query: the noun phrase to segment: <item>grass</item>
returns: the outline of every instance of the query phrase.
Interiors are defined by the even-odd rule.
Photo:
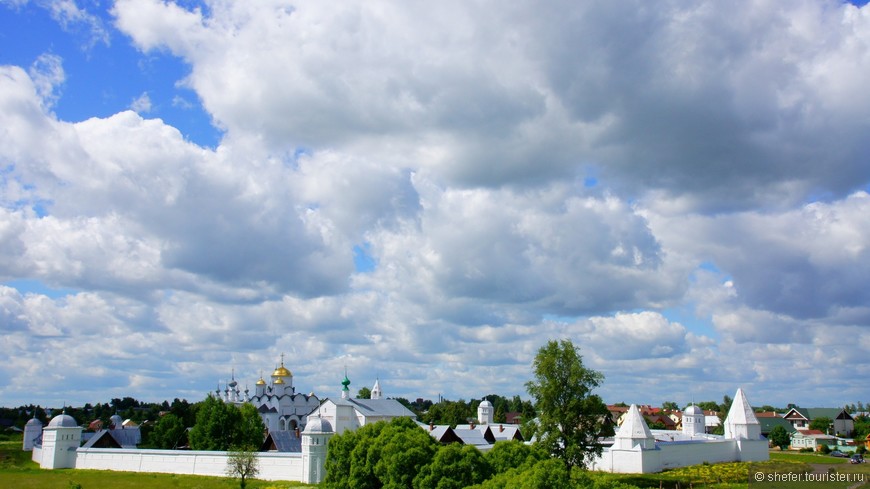
[[[848,458],[841,458],[828,455],[802,452],[790,452],[770,451],[770,460],[794,461],[812,464],[823,464],[830,465],[845,464],[849,462]]]
[[[0,441],[0,487],[23,489],[82,489],[101,488],[134,489],[172,489],[176,488],[195,489],[231,489],[239,487],[238,481],[230,478],[183,475],[66,469],[44,470],[31,460],[31,452],[21,451],[22,444],[20,439],[16,441]],[[314,487],[300,482],[288,482],[248,480],[247,487],[253,489],[280,489]]]

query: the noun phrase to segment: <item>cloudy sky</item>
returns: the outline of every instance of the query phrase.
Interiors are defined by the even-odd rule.
[[[719,400],[742,386],[753,404],[834,406],[870,399],[870,109],[870,7],[835,0],[667,2],[453,2],[308,1],[0,0],[0,404],[75,405],[126,396],[144,400],[199,399],[232,376],[252,388],[261,371],[268,376],[283,354],[299,391],[335,396],[346,367],[354,392],[379,378],[387,396],[469,399],[492,393],[524,396],[535,351],[549,339],[571,338],[588,364],[606,375],[600,393],[608,403]]]

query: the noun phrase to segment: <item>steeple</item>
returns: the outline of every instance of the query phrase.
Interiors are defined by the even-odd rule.
[[[725,420],[725,426],[724,437],[730,439],[745,439],[756,440],[761,439],[760,424],[742,389],[738,388],[727,417]]]
[[[347,376],[347,372],[345,368],[345,375],[343,380],[341,383],[343,386],[341,396],[342,399],[346,399],[350,398],[349,386],[351,382],[350,381]]]
[[[625,416],[625,419],[615,436],[614,448],[621,449],[632,449],[638,446],[644,449],[651,449],[655,448],[655,440],[645,420],[636,405],[632,404]]]
[[[372,389],[371,388],[371,393],[370,398],[373,399],[380,399],[384,396],[383,395],[381,388],[379,384],[379,379],[376,378],[376,381]]]

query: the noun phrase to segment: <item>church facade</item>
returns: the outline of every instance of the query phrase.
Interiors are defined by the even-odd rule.
[[[255,389],[252,396],[246,386],[243,392],[233,374],[231,379],[222,391],[219,384],[215,393],[218,398],[232,404],[240,405],[247,402],[255,406],[262,417],[264,425],[270,432],[303,430],[307,424],[309,415],[316,411],[322,402],[313,392],[308,394],[298,393],[293,384],[293,375],[284,365],[283,354],[280,365],[272,372],[269,383],[261,376],[255,384]]]

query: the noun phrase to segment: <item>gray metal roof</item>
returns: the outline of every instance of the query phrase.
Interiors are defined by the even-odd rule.
[[[414,419],[416,415],[399,402],[394,399],[345,399],[356,406],[359,411],[365,415],[370,416],[409,417]]]

